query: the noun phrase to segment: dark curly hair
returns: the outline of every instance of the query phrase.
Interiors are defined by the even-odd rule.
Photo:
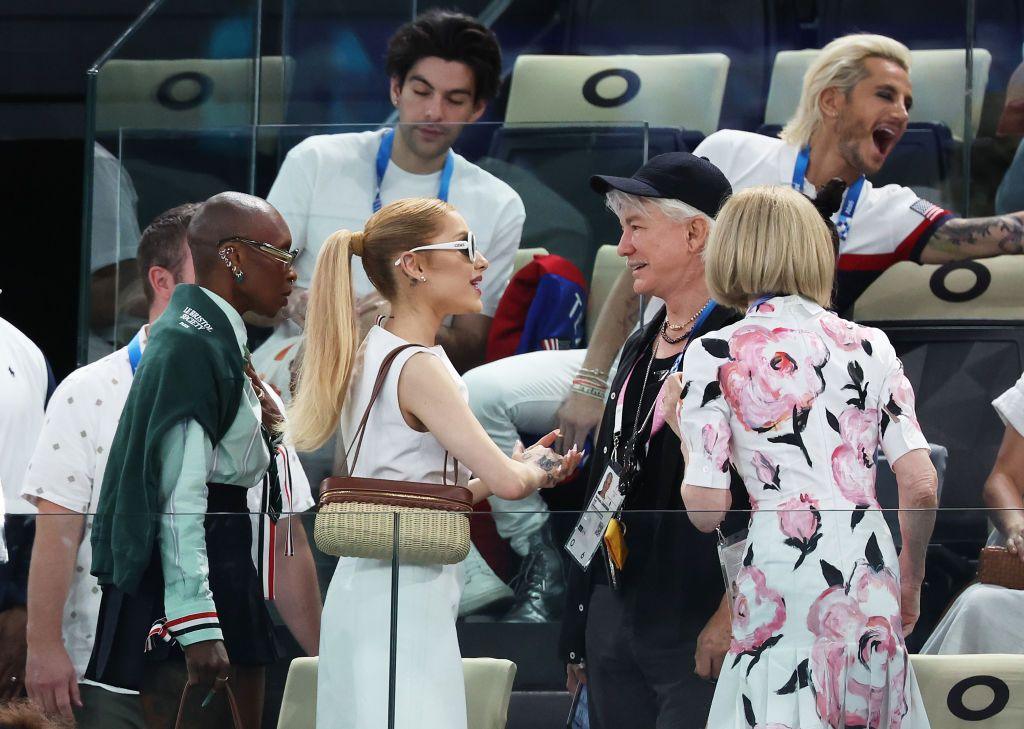
[[[425,57],[438,57],[445,60],[461,62],[472,70],[475,80],[475,100],[488,102],[496,95],[500,81],[501,65],[501,52],[495,33],[470,16],[450,10],[431,9],[399,28],[389,41],[386,59],[386,71],[390,77],[398,77],[403,85],[409,71],[416,62]]]

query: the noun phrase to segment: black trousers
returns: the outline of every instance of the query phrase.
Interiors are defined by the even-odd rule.
[[[644,615],[635,615],[628,598],[604,585],[597,585],[591,598],[586,628],[587,666],[590,729],[702,729],[707,721],[715,686],[694,674],[697,629],[689,640],[671,642],[664,639],[665,631],[651,625]],[[656,631],[660,637],[651,634]]]

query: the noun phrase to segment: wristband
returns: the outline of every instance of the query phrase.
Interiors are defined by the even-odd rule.
[[[592,397],[601,401],[604,401],[607,390],[603,388],[599,388],[574,382],[571,387],[571,391]]]

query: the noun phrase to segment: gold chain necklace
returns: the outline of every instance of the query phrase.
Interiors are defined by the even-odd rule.
[[[666,313],[666,318],[661,328],[660,336],[667,344],[674,345],[680,343],[688,336],[690,329],[702,312],[707,308],[708,304],[706,303],[702,307],[695,312],[687,321],[682,324],[670,324]],[[677,337],[673,338],[668,335],[669,330],[676,332],[683,332]]]

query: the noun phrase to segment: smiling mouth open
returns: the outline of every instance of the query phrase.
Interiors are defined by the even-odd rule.
[[[883,157],[887,156],[894,146],[898,138],[896,130],[892,127],[887,125],[880,125],[873,130],[872,135],[872,139],[877,150]]]

